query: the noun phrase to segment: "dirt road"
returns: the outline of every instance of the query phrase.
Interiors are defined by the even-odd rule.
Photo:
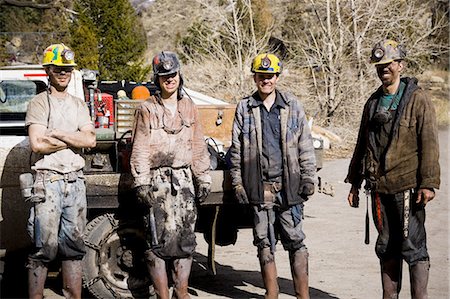
[[[350,208],[345,200],[350,186],[343,182],[347,170],[349,159],[327,161],[319,173],[323,181],[334,186],[336,195],[332,197],[318,192],[306,205],[306,215],[304,227],[307,237],[306,241],[310,254],[310,288],[311,298],[329,299],[333,298],[348,299],[381,298],[381,287],[378,262],[374,252],[375,228],[371,221],[371,244],[364,245],[365,200],[361,200],[359,209]],[[255,248],[252,244],[252,233],[250,229],[240,229],[235,246],[216,247],[216,259],[217,275],[212,276],[206,268],[207,245],[200,233],[197,237],[198,246],[190,282],[192,298],[262,298],[264,292]],[[435,200],[427,206],[427,227],[429,252],[431,256],[431,271],[429,287],[429,299],[449,299],[449,208],[448,143],[449,135],[447,130],[440,133],[442,183]],[[280,298],[294,298],[292,283],[287,254],[278,244],[276,256],[281,293]],[[404,264],[402,299],[410,298],[408,269]],[[47,298],[62,298],[47,288]]]

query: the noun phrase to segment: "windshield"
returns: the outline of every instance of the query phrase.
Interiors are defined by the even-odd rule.
[[[13,80],[5,80],[0,82],[0,113],[3,115],[2,119],[7,116],[4,114],[21,114],[26,113],[28,102],[37,94],[45,90],[46,84],[42,81]]]

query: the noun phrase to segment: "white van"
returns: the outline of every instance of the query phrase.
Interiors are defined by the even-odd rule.
[[[48,78],[42,65],[17,65],[15,66],[0,67],[0,135],[25,135],[24,123],[28,102],[36,95],[46,90],[48,83]],[[82,75],[80,71],[74,70],[72,73],[72,78],[68,87],[69,93],[80,98],[84,98]]]

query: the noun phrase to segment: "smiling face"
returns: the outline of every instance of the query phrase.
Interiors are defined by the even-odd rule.
[[[400,81],[400,75],[404,67],[403,63],[402,61],[394,60],[394,61],[384,64],[380,64],[376,65],[376,68],[378,76],[382,83],[384,87],[388,87]]]
[[[163,98],[167,98],[174,94],[174,93],[178,91],[178,88],[180,84],[180,76],[178,72],[175,73],[161,76],[158,77],[158,78],[161,89],[162,96]]]
[[[255,73],[254,76],[254,81],[256,84],[259,93],[262,99],[266,97],[270,94],[274,92],[277,83],[279,78],[277,74],[273,73]]]
[[[50,83],[56,90],[61,92],[66,90],[69,83],[71,79],[71,74],[73,70],[73,67],[67,67],[57,66],[51,65],[51,66],[45,68],[47,74],[49,78]]]

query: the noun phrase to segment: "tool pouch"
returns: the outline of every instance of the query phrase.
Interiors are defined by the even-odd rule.
[[[45,201],[45,194],[44,177],[41,175],[37,175],[35,180],[31,173],[24,173],[19,176],[19,182],[22,196],[25,202],[30,202],[37,203]]]

